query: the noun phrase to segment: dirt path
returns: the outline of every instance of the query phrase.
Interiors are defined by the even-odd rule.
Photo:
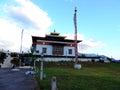
[[[27,75],[24,73],[30,69],[21,69],[18,71],[13,71],[10,69],[4,68],[0,68],[0,90],[39,90],[36,80],[34,76],[35,75],[29,75],[31,74]]]

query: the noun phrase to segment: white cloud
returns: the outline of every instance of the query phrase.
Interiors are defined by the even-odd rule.
[[[39,35],[37,36],[44,35],[47,31],[49,26],[53,25],[52,24],[51,18],[48,16],[47,12],[44,11],[29,0],[13,0],[9,2],[8,2],[4,5],[0,5],[2,9],[1,11],[3,11],[2,14],[3,12],[2,17],[0,14],[0,49],[8,49],[12,51],[19,51],[20,49],[21,37],[21,33],[22,29],[24,29],[23,36],[23,49],[26,50],[31,46],[31,35]]]
[[[5,6],[4,11],[5,9],[5,12],[13,18],[16,22],[20,23],[26,27],[26,26],[32,28],[30,27],[43,30],[44,29],[46,30],[52,23],[51,19],[49,18],[47,13],[34,4],[29,0],[15,0],[15,3],[17,3],[17,5],[13,5]]]
[[[94,41],[93,39],[89,39],[87,40],[82,40],[84,41],[80,43],[78,47],[79,47],[80,50],[85,50],[97,47],[100,47],[105,45],[103,42],[99,41]]]
[[[78,44],[78,49],[79,51],[83,50],[87,50],[92,48],[104,46],[105,44],[101,41],[96,41],[92,39],[86,39],[88,40],[84,39],[85,37],[85,35],[78,33],[77,35],[77,39],[80,40],[81,40],[83,41]],[[74,34],[70,33],[69,33],[64,36],[67,36],[67,39],[73,39],[74,41]]]
[[[49,26],[53,25],[52,24],[51,18],[48,16],[47,12],[44,11],[37,6],[29,0],[13,0],[13,3],[9,2],[5,5],[2,5],[3,10],[1,11],[4,11],[5,17],[1,16],[3,18],[0,18],[0,49],[7,49],[13,51],[19,51],[20,49],[21,37],[21,33],[22,29],[24,29],[23,36],[23,41],[22,46],[23,44],[23,50],[28,50],[31,45],[31,35],[40,36],[44,36],[47,31]],[[79,34],[78,32],[78,40],[83,40],[83,42],[79,44],[80,49],[85,50],[96,47],[101,47],[99,46],[105,45],[103,43],[99,41],[95,41],[91,39],[87,40],[84,39],[85,36],[83,34]],[[69,33],[65,35],[66,37],[70,39],[74,39],[74,34]]]
[[[20,39],[20,30],[17,26],[16,28],[16,24],[5,19],[1,19],[0,17],[0,26],[1,24],[0,29],[0,47],[4,49],[4,48],[9,49],[17,49],[20,43],[19,41]]]

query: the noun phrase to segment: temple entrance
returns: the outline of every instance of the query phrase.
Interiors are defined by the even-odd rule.
[[[55,55],[60,56],[58,55],[63,55],[63,49],[64,51],[63,46],[57,45],[53,45],[53,47],[52,54]]]

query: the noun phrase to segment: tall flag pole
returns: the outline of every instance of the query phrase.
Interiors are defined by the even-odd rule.
[[[22,39],[23,39],[23,31],[25,30],[23,28],[21,33],[21,45],[20,45],[20,54],[22,54]],[[19,66],[21,66],[21,59],[20,59],[20,61],[19,61]],[[21,58],[21,57],[20,58]]]
[[[21,42],[20,49],[20,53],[22,53],[22,45],[23,33],[24,29],[22,29],[21,36]]]
[[[77,10],[75,6],[74,15],[74,25],[75,31],[74,42],[75,54],[75,62],[77,65],[78,61],[78,54],[77,41],[77,22],[76,18],[77,18],[76,14]]]

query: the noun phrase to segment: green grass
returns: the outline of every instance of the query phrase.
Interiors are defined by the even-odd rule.
[[[114,63],[104,64],[106,63],[94,63],[90,62],[86,63],[81,63],[82,65],[82,69],[78,70],[73,68],[73,63],[71,62],[67,62],[51,63],[46,62],[45,64],[44,62],[44,73],[46,74],[46,78],[44,80],[40,80],[40,84],[41,90],[51,90],[51,78],[54,76],[56,76],[57,80],[57,84],[58,90],[119,90],[120,88],[120,64]],[[39,77],[39,73],[38,72],[37,77]]]

